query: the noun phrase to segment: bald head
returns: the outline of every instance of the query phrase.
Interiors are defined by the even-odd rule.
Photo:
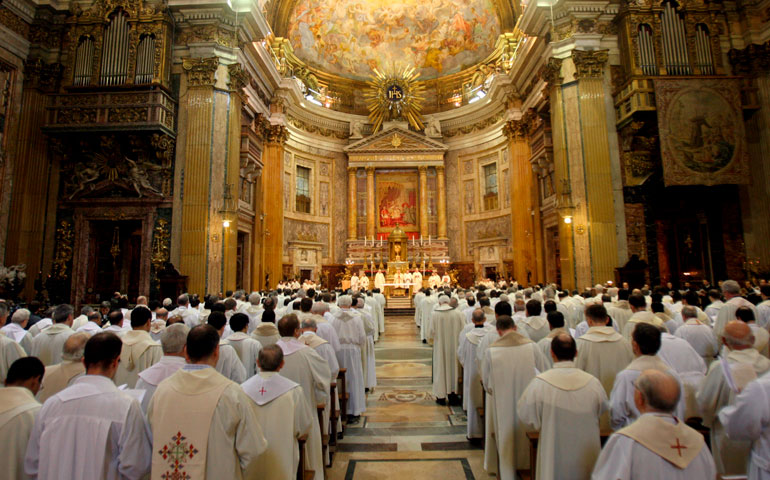
[[[679,401],[681,394],[679,384],[671,374],[657,370],[644,370],[635,382],[636,391],[634,397],[636,406],[640,413],[660,412],[665,413],[672,413],[675,409]]]
[[[66,361],[79,361],[83,358],[85,346],[90,337],[84,331],[79,333],[76,333],[67,338],[62,349],[62,359]]]
[[[471,317],[472,321],[475,325],[481,325],[485,322],[486,318],[485,314],[482,309],[478,309],[474,310]]]
[[[283,365],[283,357],[284,357],[282,349],[277,345],[269,345],[262,348],[258,355],[257,364],[262,371],[267,372],[278,372]]]
[[[732,350],[743,350],[753,347],[754,341],[754,336],[749,325],[742,321],[738,320],[734,320],[727,323],[723,335],[723,342]]]

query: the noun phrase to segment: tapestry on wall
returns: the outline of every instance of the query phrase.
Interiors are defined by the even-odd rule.
[[[743,119],[740,101],[740,85],[736,79],[703,79],[698,81],[669,79],[655,79],[655,90],[662,160],[665,185],[708,185],[749,183],[749,170]]]
[[[390,231],[398,225],[406,232],[417,230],[417,179],[415,174],[409,173],[378,173],[376,181],[377,187],[377,205],[379,217],[378,231]]]

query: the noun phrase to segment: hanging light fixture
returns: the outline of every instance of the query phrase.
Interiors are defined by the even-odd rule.
[[[572,202],[571,193],[571,187],[568,179],[562,179],[562,185],[557,208],[561,217],[562,217],[565,224],[571,224],[572,222],[575,207]]]
[[[231,223],[235,222],[237,215],[237,208],[235,200],[232,194],[232,184],[228,184],[225,185],[223,197],[223,207],[219,212],[222,217],[223,225],[224,228],[230,228]]]

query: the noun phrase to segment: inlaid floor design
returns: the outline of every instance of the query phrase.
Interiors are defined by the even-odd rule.
[[[367,397],[367,409],[358,425],[347,427],[344,439],[339,440],[333,466],[327,473],[330,480],[361,480],[391,478],[439,478],[443,480],[487,480],[491,478],[483,471],[483,450],[470,444],[466,438],[466,419],[461,407],[438,406],[432,394],[432,349],[419,341],[419,331],[412,317],[386,317],[385,332],[375,346],[377,381],[378,386]]]

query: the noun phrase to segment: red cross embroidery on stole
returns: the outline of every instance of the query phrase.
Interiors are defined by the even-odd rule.
[[[682,453],[681,451],[682,449],[686,449],[689,448],[685,446],[680,444],[678,437],[676,440],[676,444],[675,445],[671,445],[670,448],[675,449],[679,450],[678,451],[679,456],[682,457]]]
[[[267,392],[266,391],[263,386],[259,391],[263,397],[265,395],[263,394]]]

